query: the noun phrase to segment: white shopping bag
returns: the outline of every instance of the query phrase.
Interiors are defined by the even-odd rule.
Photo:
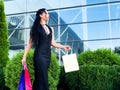
[[[76,54],[74,53],[75,54],[71,54],[63,55],[62,57],[64,66],[65,72],[70,72],[79,70],[79,67]]]

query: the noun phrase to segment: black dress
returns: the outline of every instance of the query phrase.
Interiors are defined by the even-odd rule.
[[[50,46],[51,47],[52,31],[50,27],[48,26],[47,26],[50,31],[51,32],[47,35],[43,27],[40,25],[39,28],[40,26],[39,31],[39,38],[38,42],[39,42],[37,46],[35,48],[34,56],[33,58],[34,62],[35,78],[33,85],[33,90],[49,90],[48,81],[48,70],[50,63],[51,59],[50,61],[51,57],[51,50]]]

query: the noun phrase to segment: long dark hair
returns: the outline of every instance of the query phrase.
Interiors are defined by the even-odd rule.
[[[44,8],[40,9],[36,12],[36,17],[34,21],[33,25],[30,32],[30,36],[32,39],[33,44],[35,47],[38,43],[39,33],[38,32],[38,28],[40,24],[41,19],[39,15],[43,13],[43,11],[44,13],[46,9]]]

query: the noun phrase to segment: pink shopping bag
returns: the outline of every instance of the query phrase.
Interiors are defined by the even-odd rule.
[[[29,72],[26,65],[24,65],[24,69],[25,73],[24,71],[25,75],[25,86],[26,90],[32,90],[32,86],[30,78]]]

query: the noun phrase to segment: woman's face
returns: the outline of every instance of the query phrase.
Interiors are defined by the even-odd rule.
[[[40,15],[41,19],[47,21],[49,20],[49,15],[47,10],[46,10],[41,14]]]

